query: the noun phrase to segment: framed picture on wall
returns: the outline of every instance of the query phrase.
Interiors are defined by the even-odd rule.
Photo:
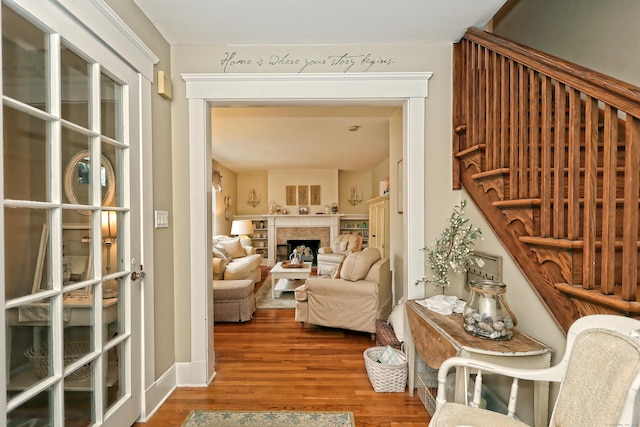
[[[313,205],[320,205],[321,203],[321,186],[319,185],[311,185],[310,188],[310,204]]]
[[[296,205],[296,186],[286,186],[286,205]]]
[[[309,203],[309,193],[308,195],[309,190],[309,186],[305,185],[301,185],[303,186],[298,186],[298,204],[301,205],[308,205]]]

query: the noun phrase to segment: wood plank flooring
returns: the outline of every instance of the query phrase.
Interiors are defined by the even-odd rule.
[[[364,349],[375,345],[369,334],[312,326],[301,327],[294,319],[294,311],[290,309],[258,310],[250,323],[217,323],[214,329],[214,345],[216,353],[216,376],[208,388],[177,388],[147,423],[136,423],[137,427],[159,427],[180,426],[192,409],[239,410],[340,411],[353,411],[357,426],[428,426],[429,415],[416,394],[410,398],[408,391],[401,393],[376,393],[371,386],[366,371],[363,356]]]

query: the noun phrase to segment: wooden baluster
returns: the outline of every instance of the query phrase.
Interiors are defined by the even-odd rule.
[[[568,199],[567,222],[567,237],[572,240],[578,239],[580,235],[580,203],[579,199],[580,195],[580,148],[581,126],[581,104],[580,93],[574,89],[569,89],[569,126],[568,149]]]
[[[529,197],[528,183],[529,184],[528,176],[530,172],[528,169],[528,157],[529,153],[528,140],[529,136],[528,127],[528,111],[529,75],[523,66],[519,64],[518,67],[519,89],[518,99],[519,113],[518,127],[519,129],[518,148],[519,152],[519,197],[524,198]]]
[[[551,84],[550,79],[546,76],[542,76],[542,86],[541,95],[542,105],[541,142],[542,146],[541,179],[541,196],[540,219],[540,233],[541,237],[551,237],[551,211],[552,189],[551,185],[552,179],[552,170],[551,165],[552,161],[551,154],[552,139]]]
[[[627,301],[635,301],[638,287],[637,267],[638,257],[638,223],[639,219],[638,206],[640,183],[640,119],[627,115],[626,127],[625,168],[624,201],[624,237],[622,264],[622,298]]]
[[[466,123],[463,114],[463,100],[466,99],[463,84],[464,80],[462,76],[465,72],[466,68],[463,62],[463,48],[468,42],[464,40],[453,45],[453,65],[452,84],[453,88],[452,111],[452,119],[454,130],[452,130],[452,189],[457,190],[462,189],[461,180],[461,163],[460,159],[456,157],[456,154],[461,151],[461,142],[464,136],[456,133],[454,129]]]
[[[508,65],[508,60],[502,55],[500,59],[501,77],[502,75],[500,92],[501,94],[500,117],[500,167],[509,167],[509,153],[508,149],[509,133],[509,115],[508,117],[509,106]]]
[[[499,147],[500,131],[500,121],[501,83],[500,85],[501,76],[499,64],[499,56],[493,51],[491,55],[492,89],[492,94],[491,121],[490,130],[492,134],[490,139],[491,143],[491,149],[487,152],[488,164],[488,169],[491,170],[498,168],[500,165],[500,151]]]
[[[537,74],[534,70],[529,69],[529,100],[530,104],[529,111],[530,111],[529,118],[529,174],[530,179],[529,192],[529,197],[535,198],[540,196],[539,182],[540,158],[540,103],[540,81]]]
[[[566,154],[565,150],[566,144],[566,131],[565,127],[566,123],[566,95],[565,86],[559,82],[555,82],[554,86],[555,104],[555,118],[553,162],[554,163],[553,184],[553,236],[556,238],[566,238],[565,229],[565,162]]]
[[[602,260],[601,273],[601,291],[605,294],[612,294],[614,290],[615,280],[615,271],[616,209],[617,145],[618,134],[617,123],[617,110],[606,103],[604,114],[604,137],[603,180],[602,233],[602,241],[601,256]]]
[[[591,97],[587,97],[585,101],[585,154],[584,215],[584,225],[583,238],[584,242],[583,253],[583,288],[588,289],[594,289],[596,278],[596,259],[597,219],[597,175],[598,141],[599,136],[598,129],[598,110],[597,101]]]
[[[510,82],[509,95],[509,103],[510,107],[509,112],[509,151],[510,161],[509,166],[510,170],[509,177],[509,191],[511,200],[520,198],[518,180],[520,171],[518,162],[519,158],[518,147],[518,137],[519,133],[518,124],[518,74],[518,65],[513,61],[509,61],[509,78]]]

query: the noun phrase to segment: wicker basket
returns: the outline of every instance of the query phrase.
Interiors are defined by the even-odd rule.
[[[428,368],[427,372],[417,372],[418,382],[417,393],[425,408],[432,417],[434,415],[436,408],[436,399],[438,383],[437,380],[437,370],[430,369]]]
[[[37,355],[33,346],[23,353],[29,360],[36,374],[40,379],[49,376],[49,352],[46,344],[41,344]],[[64,362],[65,367],[81,358],[89,352],[90,348],[89,342],[84,342],[65,342],[64,347],[65,347]],[[65,377],[66,381],[79,381],[88,378],[91,374],[91,364],[87,363]]]
[[[401,357],[404,362],[400,364],[383,364],[377,361],[386,347],[372,347],[364,351],[365,365],[369,379],[373,387],[376,392],[404,392],[406,387],[408,366],[405,354],[399,351],[394,349]]]

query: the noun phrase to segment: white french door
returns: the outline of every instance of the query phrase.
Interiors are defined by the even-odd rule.
[[[0,356],[5,368],[0,374],[6,397],[0,404],[0,424],[11,426],[53,426],[74,425],[129,426],[140,414],[140,284],[132,279],[132,272],[141,268],[140,209],[140,158],[141,76],[90,31],[90,25],[76,21],[60,0],[2,0],[2,170],[0,225],[5,236],[0,246],[0,266],[3,272],[0,301],[5,307],[0,317],[0,340],[4,346]]]

